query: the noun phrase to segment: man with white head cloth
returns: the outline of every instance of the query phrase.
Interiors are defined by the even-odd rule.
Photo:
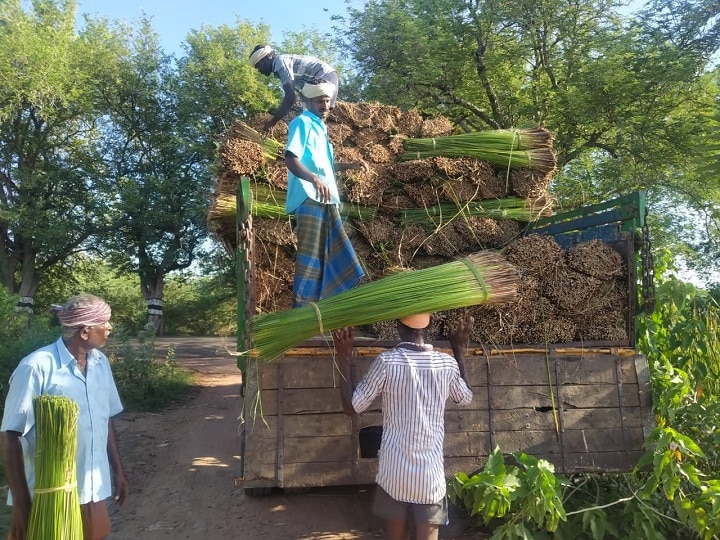
[[[305,83],[301,91],[306,109],[289,123],[285,159],[288,170],[288,190],[286,200],[286,212],[295,216],[296,225],[297,247],[293,293],[293,307],[303,306],[353,287],[358,284],[364,273],[354,250],[343,227],[338,207],[340,200],[335,173],[343,170],[358,169],[369,170],[368,164],[363,160],[345,163],[335,162],[325,122],[330,110],[331,96],[335,95],[335,88],[330,82]]]
[[[79,405],[76,463],[77,486],[82,518],[84,540],[99,540],[110,535],[111,525],[105,501],[114,494],[115,504],[124,505],[129,493],[129,485],[121,461],[112,417],[123,410],[107,357],[98,348],[104,346],[112,328],[110,321],[111,310],[107,303],[93,295],[84,294],[73,297],[57,314],[63,332],[56,342],[38,349],[21,360],[11,376],[0,432],[5,473],[10,490],[8,503],[13,505],[10,540],[25,540],[35,480],[36,431],[32,400],[41,394],[66,396]]]
[[[333,67],[313,56],[288,54],[277,54],[269,45],[257,45],[251,54],[249,60],[250,64],[262,74],[268,76],[273,75],[279,79],[284,93],[283,100],[271,119],[263,126],[263,131],[268,132],[281,120],[286,116],[291,109],[296,99],[295,91],[300,92],[305,83],[326,82],[333,84],[333,92],[330,98],[330,109],[334,109],[339,89],[339,80],[337,72]]]

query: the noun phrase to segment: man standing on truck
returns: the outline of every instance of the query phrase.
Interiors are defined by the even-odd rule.
[[[373,503],[373,512],[385,520],[388,540],[406,540],[409,536],[410,519],[415,520],[417,540],[437,540],[440,525],[447,525],[448,515],[443,447],[445,403],[448,397],[456,403],[465,405],[471,402],[472,394],[465,370],[464,353],[474,320],[470,317],[461,321],[448,333],[454,357],[434,350],[431,344],[425,344],[425,329],[430,321],[430,314],[424,313],[402,318],[396,322],[401,341],[395,348],[382,353],[375,359],[358,385],[354,388],[350,363],[354,337],[352,328],[337,329],[333,334],[341,378],[341,396],[344,412],[351,415],[365,411],[378,395],[382,396],[383,428],[376,481],[377,485]]]
[[[279,79],[284,93],[283,100],[271,119],[262,127],[265,133],[270,132],[275,125],[286,116],[294,104],[296,97],[295,90],[300,91],[305,83],[312,82],[327,82],[333,85],[334,89],[330,99],[329,108],[334,109],[339,89],[339,76],[333,67],[313,56],[286,54],[276,54],[271,47],[264,45],[257,45],[251,54],[249,61],[252,66],[265,76],[273,75]]]
[[[356,254],[344,229],[338,208],[340,201],[335,172],[351,169],[369,169],[368,163],[363,160],[345,163],[335,162],[325,122],[330,110],[331,97],[336,89],[330,82],[305,83],[301,91],[306,109],[289,123],[285,159],[288,170],[288,188],[286,200],[286,212],[295,216],[297,244],[293,290],[293,307],[300,307],[351,288],[358,284],[364,273]]]

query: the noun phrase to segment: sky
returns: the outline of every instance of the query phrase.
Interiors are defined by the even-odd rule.
[[[234,26],[238,17],[246,20],[255,25],[262,23],[269,25],[274,43],[280,43],[284,32],[315,28],[323,32],[332,26],[331,16],[346,14],[345,2],[341,0],[314,0],[308,1],[274,0],[270,2],[241,0],[78,0],[78,14],[87,14],[94,18],[103,17],[113,20],[120,19],[131,23],[140,19],[144,14],[150,18],[153,29],[160,35],[162,47],[169,53],[182,54],[181,44],[190,30],[199,29],[202,25],[219,26],[223,24]]]

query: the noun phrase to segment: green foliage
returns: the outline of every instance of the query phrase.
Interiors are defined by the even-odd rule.
[[[165,359],[156,359],[154,347],[154,327],[150,324],[133,341],[124,335],[118,336],[120,347],[109,355],[113,373],[124,407],[129,410],[153,411],[162,409],[184,398],[192,382],[192,373],[178,367],[173,350],[169,350]]]
[[[464,473],[458,473],[450,481],[448,488],[448,495],[451,501],[462,503],[471,516],[477,516],[486,525],[493,523],[494,532],[491,539],[539,538],[532,532],[538,530],[552,532],[556,531],[561,521],[566,521],[565,511],[561,497],[561,487],[567,484],[567,480],[554,474],[554,466],[545,460],[535,458],[523,453],[513,453],[512,455],[519,466],[506,466],[502,452],[497,446],[490,455],[482,471],[469,477]]]
[[[53,342],[59,337],[59,328],[50,326],[49,318],[45,317],[35,318],[31,324],[26,314],[14,311],[18,301],[18,296],[8,294],[4,288],[0,287],[0,337],[0,412],[4,407],[4,400],[7,389],[7,383],[12,372],[23,357],[40,347]]]
[[[643,475],[644,481],[640,494],[645,499],[659,492],[672,503],[677,519],[704,540],[720,536],[720,520],[717,516],[720,505],[720,481],[714,477],[720,469],[718,446],[720,442],[720,395],[718,381],[720,374],[720,329],[717,322],[720,315],[720,306],[707,292],[673,278],[660,275],[656,293],[659,299],[653,315],[640,317],[638,323],[639,334],[638,347],[647,355],[651,368],[657,426],[646,440],[647,453],[638,464],[638,471],[651,466],[653,472]],[[667,258],[658,265],[664,270]]]

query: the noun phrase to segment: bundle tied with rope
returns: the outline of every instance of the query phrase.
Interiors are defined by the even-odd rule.
[[[429,312],[462,308],[480,304],[500,304],[514,300],[517,290],[517,274],[515,268],[496,252],[482,251],[448,263],[409,272],[396,273],[306,306],[284,311],[258,315],[252,320],[253,347],[250,352],[251,356],[267,361],[273,360],[292,347],[313,336],[348,326],[361,326],[387,320],[392,320],[422,312]]]
[[[83,532],[76,478],[76,460],[79,407],[77,403],[64,396],[48,395],[39,395],[33,401],[37,438],[35,458],[36,477],[27,533],[28,540],[66,539],[79,539],[83,537]]]

